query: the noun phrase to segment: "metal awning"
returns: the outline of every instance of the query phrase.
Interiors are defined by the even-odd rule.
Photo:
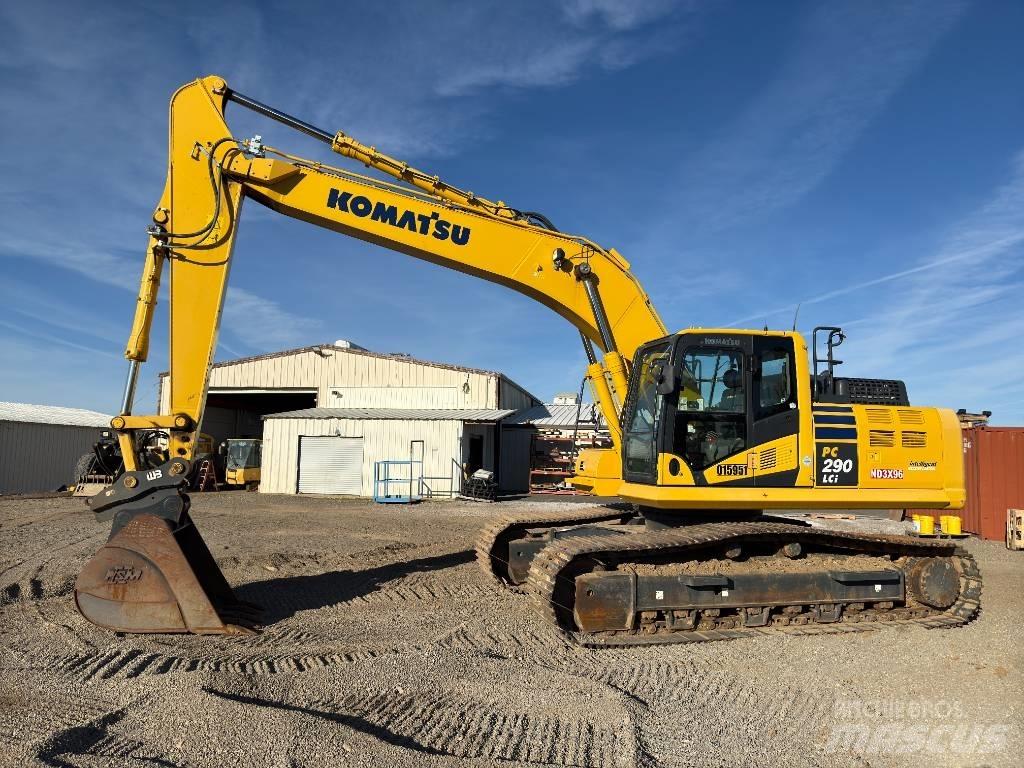
[[[498,409],[414,409],[392,408],[309,408],[299,410],[266,415],[262,419],[332,419],[355,420],[412,420],[478,422],[496,423],[516,412],[512,410]]]

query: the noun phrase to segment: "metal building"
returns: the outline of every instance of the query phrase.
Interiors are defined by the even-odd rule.
[[[514,412],[506,409],[315,408],[267,416],[265,420],[261,493],[300,493],[372,496],[382,489],[375,485],[376,463],[384,461],[411,462],[393,469],[390,477],[402,480],[410,478],[414,495],[447,497],[459,492],[463,473],[495,468],[500,450],[497,423]]]
[[[218,363],[213,365],[202,429],[218,442],[230,437],[260,437],[263,429],[262,416],[311,408],[501,409],[517,411],[540,403],[538,399],[500,373],[422,360],[403,355],[370,352],[343,340],[330,344],[317,345]],[[170,383],[167,373],[160,373],[159,414],[170,413]]]
[[[480,468],[497,472],[501,445],[500,418],[541,403],[538,399],[500,373],[417,359],[404,355],[375,353],[344,341],[214,364],[212,369],[206,410],[201,430],[219,442],[228,438],[263,437],[261,491],[273,493],[340,493],[373,496],[374,461],[409,460],[412,451],[434,494],[451,493],[457,466],[470,471]],[[160,414],[170,413],[170,385],[167,374],[160,374]],[[322,478],[315,479],[314,465],[321,467]]]
[[[79,458],[90,451],[104,428],[109,428],[111,416],[88,410],[50,406],[0,402],[0,494],[44,492],[55,491],[74,482],[75,467]]]

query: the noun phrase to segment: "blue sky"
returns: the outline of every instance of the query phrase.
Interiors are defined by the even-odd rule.
[[[1024,44],[1024,4],[1017,2],[626,2],[567,0],[562,2],[386,3],[6,3],[0,6],[0,271],[0,399],[116,410],[126,367],[121,354],[130,323],[149,219],[165,178],[166,101],[179,83],[217,73],[237,89],[331,131],[340,129],[466,189],[547,215],[563,230],[585,235],[626,255],[670,328],[693,326],[790,327],[799,303],[798,329],[840,323],[850,335],[842,350],[846,375],[904,378],[914,403],[993,410],[996,423],[1024,424]],[[501,288],[275,215],[250,202],[244,211],[218,352],[219,360],[347,337],[373,350],[500,370],[542,397],[578,387],[584,363],[576,332],[548,309]],[[326,157],[322,146],[235,108],[228,119],[239,138],[259,131],[269,143],[307,156]],[[153,406],[156,373],[166,367],[166,315],[159,314],[138,405]]]

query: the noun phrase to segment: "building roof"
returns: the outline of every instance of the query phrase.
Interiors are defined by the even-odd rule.
[[[309,353],[315,353],[319,354],[325,351],[336,351],[345,353],[393,360],[463,372],[492,376],[501,376],[502,374],[498,372],[424,360],[400,353],[382,353],[369,351],[361,348],[339,346],[333,343],[323,343],[258,355],[239,358],[214,363],[211,368],[219,368],[258,361]],[[159,376],[167,376],[170,372],[162,371]]]
[[[542,404],[519,412],[504,422],[507,426],[526,425],[542,427],[571,427],[576,424],[577,404],[566,405]],[[584,403],[580,411],[579,426],[592,427],[596,425],[599,414],[594,404]]]
[[[210,368],[218,368],[308,353],[323,354],[324,351],[335,351],[349,354],[365,356],[439,368],[447,370],[490,376],[502,379],[516,387],[537,402],[538,398],[504,374],[500,372],[424,360],[401,353],[382,353],[369,351],[359,347],[350,347],[340,346],[334,343],[325,343],[275,352],[223,361],[214,363]],[[169,376],[169,371],[163,371],[158,374],[158,379]]]
[[[476,422],[498,422],[515,412],[511,410],[487,409],[413,409],[391,408],[310,408],[293,411],[266,415],[263,419],[335,419],[358,420],[434,420]]]
[[[40,405],[5,402],[0,402],[0,421],[65,425],[72,426],[99,427],[109,427],[112,416],[89,410],[56,406]]]

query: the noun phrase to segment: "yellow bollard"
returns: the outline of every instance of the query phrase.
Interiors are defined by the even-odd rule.
[[[942,518],[942,532],[948,535],[961,535],[961,518],[956,515],[944,515]]]
[[[921,515],[918,513],[913,513],[912,516],[912,528],[915,533],[920,533],[920,519]]]
[[[935,519],[930,515],[921,515],[919,519],[920,527],[920,534],[929,536],[934,535],[934,527]]]

